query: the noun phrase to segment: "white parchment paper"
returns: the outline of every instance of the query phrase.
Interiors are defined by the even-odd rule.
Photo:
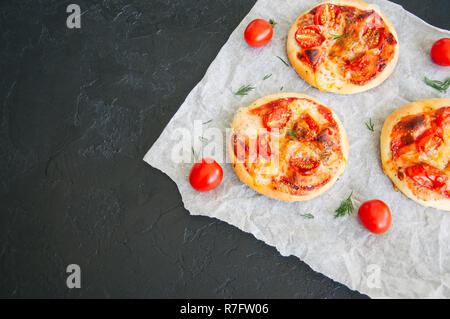
[[[231,35],[201,81],[191,92],[145,157],[145,161],[164,172],[176,182],[187,210],[193,215],[203,215],[217,218],[235,226],[276,248],[284,256],[295,255],[317,271],[356,290],[375,298],[398,297],[450,297],[450,213],[422,207],[395,191],[389,179],[382,173],[379,146],[379,136],[383,122],[394,109],[415,100],[449,96],[425,85],[423,77],[442,80],[450,76],[450,69],[434,65],[429,58],[429,50],[436,39],[450,36],[450,32],[430,26],[398,5],[382,0],[372,0],[371,3],[379,7],[395,26],[399,37],[400,49],[399,61],[392,75],[381,85],[367,92],[349,96],[320,92],[301,79],[292,68],[284,65],[277,56],[288,61],[285,51],[286,35],[291,25],[300,14],[319,3],[314,0],[293,0],[285,1],[259,0]],[[194,192],[187,179],[192,164],[176,164],[171,159],[171,150],[178,141],[174,137],[177,127],[193,131],[195,120],[212,121],[209,125],[219,128],[223,133],[231,124],[235,111],[261,97],[282,91],[285,92],[300,92],[316,97],[336,112],[346,128],[350,143],[350,154],[347,168],[344,174],[329,191],[314,200],[289,204],[264,197],[240,182],[229,164],[222,162],[224,176],[222,184],[215,190],[206,193]],[[334,211],[353,189],[356,209],[364,201],[376,198],[383,200],[390,206],[393,217],[392,226],[387,233],[380,235],[371,234],[358,222],[357,214],[335,219]],[[242,38],[246,25],[254,18],[275,19],[277,23],[272,41],[263,48],[250,48]],[[237,96],[233,93],[244,84],[252,84],[257,88],[246,96]],[[371,117],[375,125],[375,132],[369,131],[364,124]],[[316,218],[308,220],[299,215],[310,212]],[[269,79],[262,81],[265,74],[273,74]]]

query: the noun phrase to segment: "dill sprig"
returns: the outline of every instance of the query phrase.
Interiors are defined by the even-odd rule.
[[[288,134],[297,138],[298,138],[298,134],[293,130],[292,129],[288,129],[287,132]]]
[[[204,125],[211,123],[213,120],[211,119],[207,121],[202,123]]]
[[[305,213],[307,214],[303,214],[299,215],[307,219],[314,219],[314,215],[313,215],[309,213]]]
[[[250,85],[243,85],[243,87],[242,85],[236,93],[235,91],[235,95],[246,95],[252,90],[256,88]]]
[[[197,162],[198,160],[198,155],[195,151],[193,147],[190,149],[192,149],[192,153],[194,158],[194,161]]]
[[[208,139],[204,138],[206,137],[200,136],[199,135],[199,140],[202,142],[208,142]]]
[[[278,59],[282,61],[285,65],[289,67],[289,65],[284,59],[279,56],[277,56]]]
[[[442,92],[446,93],[448,88],[450,87],[450,78],[448,78],[444,81],[435,80],[431,80],[426,77],[424,77],[424,80],[427,85],[436,89]]]
[[[345,216],[347,214],[352,214],[354,210],[354,208],[351,197],[352,197],[353,191],[352,191],[350,195],[346,200],[342,201],[339,207],[335,212],[334,218]]]
[[[374,122],[373,124],[371,118],[369,118],[369,122],[365,122],[366,127],[371,131],[374,132]]]
[[[263,79],[264,80],[265,80],[271,77],[272,75],[273,74],[268,74],[264,76]]]
[[[331,35],[333,40],[334,40],[344,37],[348,36],[348,34],[344,34],[340,35],[332,34],[330,32],[330,37]]]

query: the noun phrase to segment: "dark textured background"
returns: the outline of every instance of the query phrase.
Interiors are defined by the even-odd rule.
[[[295,257],[283,258],[275,249],[220,221],[204,217],[193,217],[184,209],[176,186],[167,176],[143,162],[142,158],[189,92],[201,78],[230,34],[252,7],[254,1],[234,0],[112,1],[65,1],[26,0],[20,1],[2,1],[0,5],[1,54],[0,111],[0,297],[195,297],[358,298],[363,296],[317,273]],[[431,24],[449,29],[449,1],[406,0],[397,2]],[[66,289],[66,265],[78,263],[82,270],[82,289]],[[65,8],[73,2],[82,7],[81,29],[67,30]]]

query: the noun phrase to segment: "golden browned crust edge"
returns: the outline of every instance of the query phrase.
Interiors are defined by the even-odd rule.
[[[428,207],[436,208],[441,210],[450,211],[450,200],[434,200],[424,201],[415,196],[409,188],[406,181],[401,181],[397,176],[396,172],[389,169],[388,164],[389,159],[392,157],[390,149],[390,135],[394,126],[405,116],[411,115],[423,112],[423,108],[426,106],[436,110],[441,107],[450,105],[450,99],[437,98],[433,98],[410,103],[404,106],[399,108],[389,115],[385,121],[380,136],[381,158],[383,170],[386,175],[390,178],[396,188],[402,192],[406,196],[423,206]]]
[[[297,24],[301,16],[310,10],[303,13],[296,19],[288,33],[287,42],[287,56],[292,66],[301,77],[312,86],[316,87],[321,91],[343,94],[354,94],[366,91],[379,85],[389,77],[393,71],[397,63],[399,55],[399,43],[396,31],[393,25],[390,21],[379,9],[359,0],[330,0],[317,5],[328,3],[339,5],[349,5],[363,10],[372,9],[378,13],[383,19],[397,42],[393,59],[387,63],[387,65],[383,71],[373,80],[364,85],[355,85],[350,83],[346,83],[340,88],[322,89],[316,83],[314,71],[308,64],[302,62],[296,57],[299,50],[299,46],[295,39],[295,34],[297,30]]]
[[[238,110],[234,118],[232,125],[232,131],[228,140],[228,150],[230,159],[234,170],[241,181],[246,184],[257,192],[271,198],[287,202],[302,201],[308,200],[316,197],[327,191],[343,173],[345,171],[349,150],[348,138],[344,127],[337,115],[331,110],[334,118],[338,124],[338,126],[341,138],[342,153],[344,158],[343,164],[333,178],[324,186],[307,195],[303,196],[292,195],[279,191],[274,190],[269,186],[261,186],[253,184],[253,178],[248,173],[243,163],[238,163],[233,149],[232,137],[237,125],[245,115],[247,109],[259,106],[280,98],[295,97],[309,99],[317,103],[325,106],[325,104],[310,96],[298,93],[278,93],[260,98],[247,107],[243,107]]]

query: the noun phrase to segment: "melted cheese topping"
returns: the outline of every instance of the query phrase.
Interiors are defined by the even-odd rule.
[[[326,59],[316,68],[315,73],[315,80],[317,88],[324,90],[329,90],[335,88],[339,89],[343,87],[347,82],[344,74],[342,73],[338,64],[329,59]]]

